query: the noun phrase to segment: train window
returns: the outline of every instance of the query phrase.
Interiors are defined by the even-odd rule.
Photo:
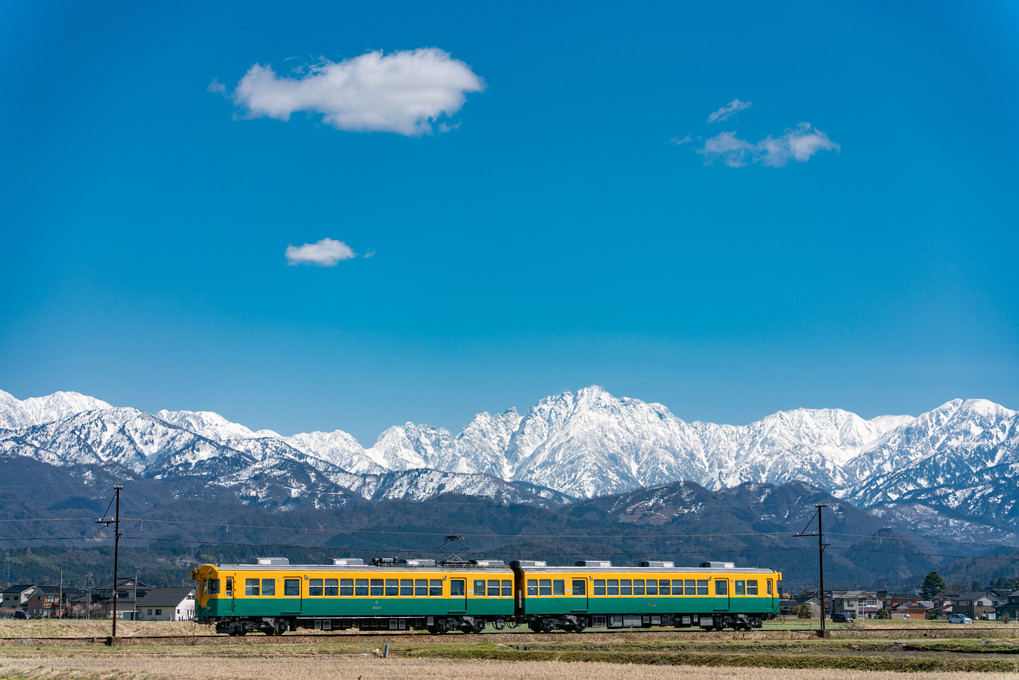
[[[628,596],[632,595],[632,581],[628,579],[620,580],[620,594],[624,596]]]
[[[664,596],[668,596],[670,593],[670,580],[659,580],[659,595]]]
[[[262,579],[261,583],[263,596],[275,596],[275,579],[269,578],[265,579]]]
[[[672,595],[677,596],[683,595],[683,582],[680,580],[672,580]]]
[[[442,580],[438,579],[431,579],[429,582],[429,596],[434,597],[442,597]]]
[[[207,582],[207,593],[210,595],[218,595],[220,591],[220,579],[209,579]]]
[[[284,596],[293,597],[299,597],[301,593],[300,579],[284,579]]]
[[[768,596],[773,594],[773,584],[772,580],[768,579],[767,581],[766,579],[767,592]]]
[[[527,596],[538,596],[538,585],[536,579],[527,579]]]
[[[385,579],[385,596],[390,596],[394,597],[399,596],[399,584],[398,579]]]
[[[697,596],[708,596],[708,580],[697,580]]]
[[[503,580],[501,587],[501,593],[503,597],[512,597],[512,580]]]
[[[684,580],[684,594],[688,596],[698,595],[696,585],[694,580]]]
[[[735,590],[734,594],[738,596],[746,595],[745,581],[741,580],[735,580]]]
[[[749,596],[758,596],[758,580],[748,580],[746,583],[746,594]]]
[[[564,580],[553,580],[553,595],[557,596],[561,596],[565,594]]]
[[[586,596],[586,581],[579,579],[574,579],[572,585],[572,594],[575,596]]]
[[[498,597],[500,594],[500,585],[498,580],[489,580],[487,584],[487,595],[490,597]]]
[[[474,580],[474,589],[473,594],[476,596],[485,596],[485,580]]]
[[[352,597],[354,594],[354,583],[353,579],[340,579],[340,597]]]
[[[255,597],[259,596],[259,579],[255,578],[249,578],[245,580],[245,596],[250,597]]]
[[[428,583],[426,579],[416,579],[415,582],[415,590],[414,595],[420,597],[424,597],[428,596]]]
[[[619,592],[619,581],[616,579],[608,579],[607,582],[607,587],[606,594],[610,596],[618,596]]]
[[[719,579],[715,581],[715,595],[728,595],[728,581],[723,579]]]
[[[324,596],[329,597],[334,597],[338,596],[338,579],[324,579]]]
[[[606,592],[605,580],[601,579],[595,579],[593,587],[593,595],[598,596],[604,596]]]
[[[310,579],[309,582],[308,593],[309,597],[321,597],[323,594],[323,579]]]
[[[454,579],[450,581],[450,597],[461,597],[465,596],[465,580]]]
[[[552,592],[551,579],[539,579],[539,596],[551,596]]]
[[[643,596],[645,593],[645,581],[642,579],[637,579],[633,581],[633,594],[639,596]]]
[[[369,583],[368,579],[355,579],[355,596],[369,596]]]
[[[649,596],[656,596],[658,593],[658,584],[657,580],[649,579],[646,583],[646,594]]]
[[[379,597],[383,596],[384,592],[384,579],[370,579],[370,596],[375,597]]]
[[[414,593],[413,580],[409,579],[400,579],[400,597],[408,597],[413,596]]]
[[[225,591],[225,595],[232,598],[233,592],[233,578],[227,578],[226,581]],[[118,594],[119,596],[119,591]]]

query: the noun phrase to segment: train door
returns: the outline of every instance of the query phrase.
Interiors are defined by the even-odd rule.
[[[448,602],[448,611],[451,613],[465,613],[467,608],[466,601],[466,579],[450,579],[450,596]]]
[[[715,578],[715,594],[716,604],[715,611],[729,611],[731,608],[731,601],[730,601],[732,585],[727,578]]]
[[[295,616],[301,614],[303,601],[301,585],[301,579],[297,578],[285,578],[283,591],[284,601],[281,610],[281,614]]]
[[[586,579],[572,579],[572,591],[571,610],[575,612],[586,612],[588,609],[588,602],[587,583]]]

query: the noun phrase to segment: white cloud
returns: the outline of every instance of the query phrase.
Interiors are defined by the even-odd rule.
[[[348,245],[341,241],[329,238],[324,238],[316,243],[304,244],[300,246],[288,245],[285,253],[288,265],[309,264],[325,267],[335,267],[339,261],[352,259],[357,255]]]
[[[221,94],[226,94],[226,89],[225,85],[221,83],[216,79],[214,78],[207,87],[207,92]]]
[[[759,164],[771,167],[784,167],[789,161],[805,162],[821,151],[840,151],[840,145],[830,139],[827,134],[804,122],[793,129],[787,129],[783,135],[776,137],[768,136],[755,144],[737,137],[735,131],[725,132],[708,139],[698,153],[704,155],[706,165],[721,159],[728,167],[741,167],[751,164]]]
[[[736,114],[752,106],[752,102],[744,102],[738,99],[734,99],[733,101],[710,114],[707,119],[707,123],[712,123],[726,120]]]
[[[338,129],[354,131],[386,131],[411,136],[432,132],[433,120],[454,114],[462,108],[467,92],[481,92],[486,85],[466,64],[438,48],[426,48],[389,54],[376,51],[336,63],[327,61],[298,70],[297,77],[280,77],[268,66],[256,64],[249,69],[233,93],[234,103],[245,108],[249,117],[268,117],[286,121],[296,111],[307,111],[322,114],[324,122]]]
[[[692,139],[690,135],[687,135],[682,138],[674,137],[669,141],[676,145],[683,145],[692,142]]]

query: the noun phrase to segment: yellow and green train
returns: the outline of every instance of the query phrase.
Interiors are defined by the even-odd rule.
[[[545,562],[521,560],[507,566],[497,559],[438,564],[433,560],[380,559],[366,565],[361,559],[335,559],[330,565],[292,565],[284,558],[261,558],[257,564],[203,565],[191,572],[198,585],[196,616],[199,621],[216,624],[216,631],[239,636],[256,630],[274,636],[300,627],[327,630],[349,629],[410,630],[481,632],[488,624],[499,630],[506,626],[526,625],[536,632],[559,630],[578,632],[588,627],[633,628],[660,626],[751,629],[778,613],[780,573],[771,569],[737,568],[730,562],[707,562],[698,567],[676,568],[672,562],[643,562],[639,567],[617,567],[606,561],[584,561],[572,566],[548,566]]]

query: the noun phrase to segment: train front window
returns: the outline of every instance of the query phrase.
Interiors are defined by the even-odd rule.
[[[245,580],[245,597],[255,597],[259,596],[259,579],[255,578],[249,578]]]
[[[284,579],[284,596],[289,597],[300,597],[301,593],[301,584],[300,579]]]
[[[220,592],[220,580],[215,578],[207,580],[207,595],[218,595]]]
[[[748,580],[746,583],[746,594],[749,596],[758,596],[758,580]]]

